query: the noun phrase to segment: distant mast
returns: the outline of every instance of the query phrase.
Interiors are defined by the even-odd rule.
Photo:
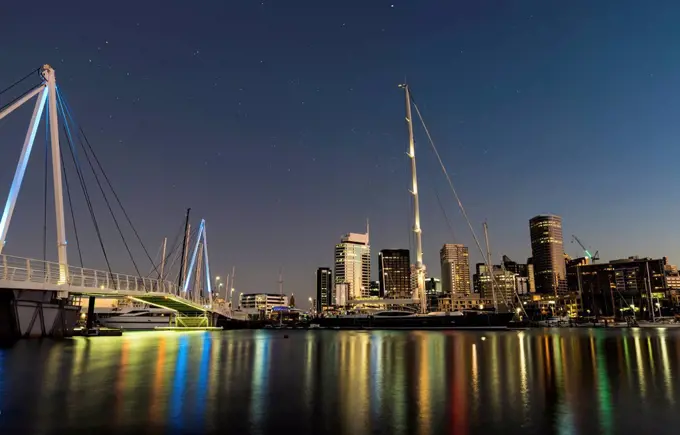
[[[417,182],[414,136],[413,132],[411,108],[411,98],[408,84],[402,84],[398,86],[405,90],[406,116],[406,121],[408,129],[409,141],[409,150],[408,155],[411,160],[412,186],[411,191],[413,196],[414,216],[414,225],[413,230],[415,237],[416,261],[415,267],[417,287],[415,296],[413,295],[414,300],[419,300],[420,304],[420,312],[424,314],[427,307],[425,295],[423,259],[421,232],[420,224],[419,201]]]

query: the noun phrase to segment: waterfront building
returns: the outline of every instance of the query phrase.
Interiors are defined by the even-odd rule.
[[[333,304],[332,290],[333,282],[331,269],[326,267],[321,267],[317,269],[316,276],[316,304],[315,304],[317,313],[321,313],[324,307],[328,307]]]
[[[663,260],[646,258],[631,257],[627,259],[616,260],[604,263],[581,265],[577,266],[577,279],[582,301],[582,308],[592,315],[607,316],[621,316],[622,310],[627,311],[632,307],[638,317],[651,318],[650,310],[654,309],[657,316],[660,307],[668,301],[666,278]]]
[[[407,299],[412,298],[410,254],[408,249],[384,249],[379,252],[379,259],[378,263],[380,279],[380,292],[385,298],[402,299]]]
[[[241,311],[245,313],[248,317],[261,319],[268,318],[275,307],[287,307],[289,302],[286,295],[267,293],[254,293],[250,294],[240,294],[240,301]]]
[[[546,294],[558,295],[567,293],[567,280],[563,246],[562,223],[561,217],[554,215],[540,215],[532,218],[529,223],[536,292]]]
[[[470,296],[471,290],[469,259],[468,247],[461,244],[444,244],[440,251],[441,278],[442,282],[443,292],[453,297],[465,297]]]
[[[565,260],[566,262],[567,286],[569,292],[578,292],[578,267],[589,263],[588,257],[577,257],[579,258]]]
[[[664,270],[666,278],[666,284],[668,289],[675,290],[680,290],[680,273],[676,265],[672,265],[668,263],[668,258],[664,257]]]
[[[347,284],[348,288],[347,298],[351,299],[358,299],[370,297],[370,278],[371,268],[370,253],[369,234],[348,233],[341,238],[341,242],[335,246],[335,267],[334,265],[335,284]]]
[[[493,308],[493,300],[481,298],[478,294],[464,297],[457,296],[453,297],[446,295],[438,299],[438,311],[445,312],[461,311],[465,310],[478,309]]]

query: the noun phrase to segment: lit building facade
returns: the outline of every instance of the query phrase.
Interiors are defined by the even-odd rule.
[[[441,277],[443,294],[444,293],[452,297],[465,297],[470,296],[471,290],[469,258],[468,248],[461,244],[445,244],[440,251]]]
[[[349,233],[342,237],[341,242],[335,246],[335,284],[347,284],[348,288],[348,299],[358,299],[370,297],[370,278],[371,268],[369,239],[368,234]]]
[[[650,318],[649,309],[650,305],[655,309],[657,303],[661,305],[667,298],[667,292],[668,288],[662,259],[655,259],[631,257],[631,258],[604,263],[581,265],[577,266],[578,285],[582,300],[582,307],[592,315],[613,316],[621,316],[621,309],[626,310],[632,305],[642,318]]]
[[[269,317],[273,308],[275,307],[288,306],[288,298],[286,295],[263,293],[258,293],[256,294],[244,294],[240,295],[240,302],[241,310],[247,315],[252,318],[264,318]]]
[[[346,283],[336,283],[335,285],[333,294],[335,298],[335,305],[339,307],[343,307],[347,305],[349,292],[349,285]]]
[[[567,283],[566,268],[563,245],[562,222],[561,217],[554,215],[539,215],[530,219],[530,235],[536,292],[545,294],[560,295],[567,293]]]
[[[513,302],[515,297],[516,281],[516,274],[512,272],[503,269],[497,265],[493,265],[493,276],[495,279],[493,287],[491,282],[492,276],[484,264],[480,269],[478,277],[480,293],[480,298],[486,300],[496,300],[497,304],[504,303],[509,304]]]
[[[317,269],[316,276],[316,309],[317,313],[321,313],[324,307],[327,307],[333,304],[332,288],[333,288],[332,272],[330,268],[321,267]]]
[[[379,259],[378,263],[380,280],[380,292],[384,297],[389,298],[406,299],[411,297],[411,280],[410,257],[409,249],[384,249],[379,252]]]

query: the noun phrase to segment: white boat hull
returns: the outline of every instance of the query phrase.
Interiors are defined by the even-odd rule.
[[[167,316],[166,317],[152,316],[138,316],[126,318],[114,317],[99,320],[101,325],[106,327],[127,330],[152,330],[158,327],[165,327],[170,326],[170,321],[171,317]]]
[[[639,322],[637,327],[644,328],[680,328],[680,322],[665,323],[659,322],[654,323],[648,322]]]

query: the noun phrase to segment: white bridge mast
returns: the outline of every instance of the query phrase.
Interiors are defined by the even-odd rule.
[[[411,160],[412,186],[411,191],[413,196],[414,216],[414,223],[413,230],[415,237],[416,261],[415,267],[417,287],[416,293],[413,295],[413,299],[420,302],[420,313],[426,313],[427,309],[427,302],[425,294],[424,272],[421,231],[420,224],[419,202],[415,154],[415,146],[412,122],[411,109],[411,98],[408,84],[402,84],[398,86],[405,90],[406,114],[406,121],[408,129],[409,139],[409,150],[408,155]]]
[[[0,254],[4,247],[9,226],[16,203],[42,114],[46,104],[48,109],[52,162],[56,226],[59,269],[59,284],[68,284],[68,264],[63,199],[61,157],[59,142],[59,133],[56,79],[55,72],[50,65],[44,65],[41,69],[42,83],[0,113],[0,120],[8,115],[33,97],[37,95],[37,100],[25,139],[23,147],[0,223]],[[67,295],[60,292],[59,297],[64,297]]]

